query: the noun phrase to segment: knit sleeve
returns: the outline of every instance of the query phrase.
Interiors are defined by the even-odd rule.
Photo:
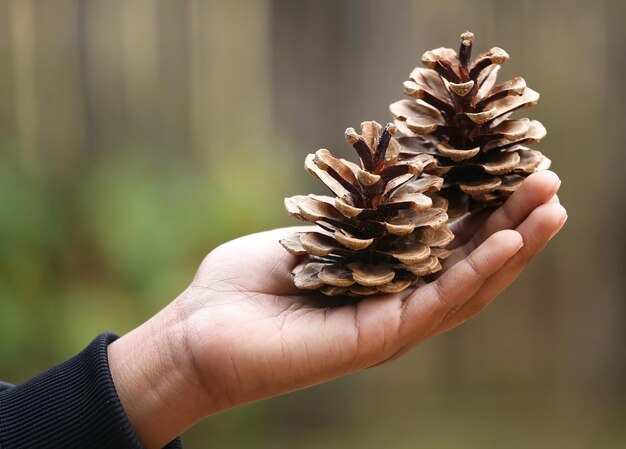
[[[107,346],[118,337],[113,334],[105,333],[98,336],[90,345],[77,355],[30,380],[14,387],[4,383],[0,387],[0,449],[62,449],[73,448],[106,449],[145,449],[132,430],[114,386],[108,364]],[[166,449],[177,449],[182,447],[179,438],[167,445]]]

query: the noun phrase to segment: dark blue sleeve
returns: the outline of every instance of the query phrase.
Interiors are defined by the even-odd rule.
[[[30,380],[17,386],[0,383],[0,449],[62,449],[73,448],[106,449],[145,449],[132,430],[114,386],[108,364],[107,346],[118,337],[113,334],[107,333],[99,336],[79,354]],[[167,445],[166,449],[178,449],[182,447],[179,438]]]

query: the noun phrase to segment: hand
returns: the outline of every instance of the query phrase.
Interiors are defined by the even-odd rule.
[[[156,317],[111,345],[109,355],[114,381],[133,427],[147,447],[160,447],[198,419],[231,407],[316,384],[389,361],[428,338],[453,328],[481,310],[515,279],[529,262],[563,226],[567,216],[556,195],[560,182],[553,172],[542,172],[530,176],[503,206],[492,212],[485,212],[462,219],[453,226],[456,237],[451,246],[453,252],[436,280],[416,290],[348,302],[302,291],[294,287],[290,272],[298,261],[278,244],[278,240],[298,228],[286,228],[245,236],[222,245],[208,255],[188,289]]]

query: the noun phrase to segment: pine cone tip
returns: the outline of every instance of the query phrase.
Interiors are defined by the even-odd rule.
[[[437,161],[426,171],[446,178],[442,195],[451,200],[460,202],[449,207],[457,213],[462,213],[464,204],[472,210],[501,204],[515,189],[519,180],[548,165],[547,159],[541,153],[526,146],[540,141],[546,134],[545,127],[536,120],[510,118],[515,111],[535,105],[539,99],[539,94],[528,87],[522,77],[516,77],[499,85],[496,81],[501,65],[509,59],[508,52],[496,46],[472,58],[471,54],[475,36],[471,31],[460,34],[459,52],[443,47],[425,52],[422,58],[423,67],[416,67],[402,86],[410,99],[398,101],[389,106],[396,124],[405,137],[399,138],[404,146],[433,155]]]

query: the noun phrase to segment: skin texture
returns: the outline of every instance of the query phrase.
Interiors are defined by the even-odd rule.
[[[531,175],[502,207],[465,218],[454,224],[455,239],[449,247],[454,250],[437,280],[417,289],[391,295],[371,297],[347,303],[318,294],[304,293],[294,287],[290,272],[298,261],[278,244],[278,240],[299,228],[283,228],[242,237],[218,247],[205,258],[190,286],[168,306],[147,322],[110,345],[109,360],[114,382],[133,428],[148,449],[161,447],[202,418],[235,406],[317,384],[392,360],[429,338],[452,329],[480,311],[499,295],[523,270],[565,223],[567,216],[556,195],[560,181],[554,173],[547,171]]]

